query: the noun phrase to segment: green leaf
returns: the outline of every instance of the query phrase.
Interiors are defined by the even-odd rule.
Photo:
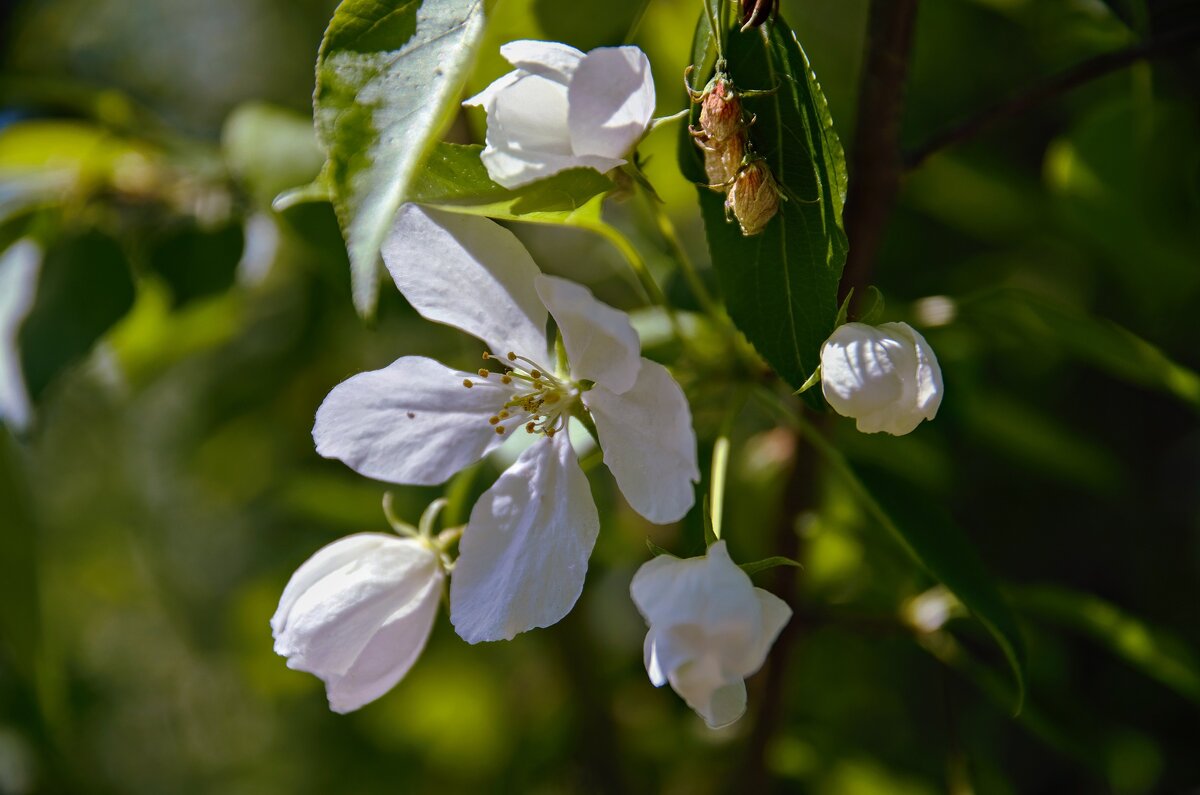
[[[1190,649],[1176,638],[1143,622],[1098,597],[1055,586],[1028,586],[1014,590],[1012,596],[1017,608],[1032,616],[1074,629],[1092,638],[1142,672],[1166,685],[1192,701],[1200,704],[1200,663]]]
[[[673,556],[670,552],[654,543],[651,539],[647,538],[646,541],[646,545],[652,556],[657,557],[663,555]]]
[[[1032,293],[1006,288],[965,299],[960,306],[960,317],[989,325],[1004,324],[1030,334],[1036,344],[1042,344],[1048,339],[1056,341],[1071,353],[1118,378],[1172,395],[1200,409],[1200,375],[1170,359],[1161,350],[1116,324]]]
[[[379,289],[378,253],[397,208],[410,198],[411,181],[431,145],[449,123],[483,29],[483,0],[342,0],[327,29],[318,56],[314,110],[317,133],[328,159],[325,173],[350,255],[354,303],[361,315],[368,316],[374,311]]]
[[[84,357],[102,335],[127,313],[133,303],[135,292],[132,278],[124,252],[115,240],[96,230],[72,234],[51,242],[46,249],[39,276],[37,294],[32,308],[18,334],[22,366],[30,396],[36,401],[54,377],[65,367]]]
[[[582,215],[588,215],[588,225],[599,219],[599,199],[614,188],[613,182],[592,169],[572,169],[514,190],[504,188],[491,180],[480,158],[483,147],[438,143],[412,181],[410,200],[448,210],[509,220],[580,225]]]
[[[858,322],[874,325],[879,323],[884,316],[885,304],[884,298],[881,292],[877,287],[871,285],[866,288],[866,294],[860,303]]]
[[[781,566],[789,566],[799,568],[803,568],[802,564],[792,559],[781,556],[774,556],[748,563],[739,564],[739,567],[749,575],[753,575],[765,570]]]
[[[861,486],[855,488],[880,525],[931,575],[953,592],[967,609],[988,629],[1000,647],[1014,674],[1017,692],[1014,714],[1021,712],[1025,696],[1026,680],[1024,645],[1015,616],[985,566],[977,550],[965,533],[940,506],[918,494],[895,478],[881,473],[862,474],[843,464]]]
[[[807,391],[817,385],[821,382],[821,367],[818,363],[817,367],[813,372],[805,381],[801,386],[794,394],[801,394]]]
[[[701,187],[699,195],[709,249],[731,317],[773,369],[794,388],[802,384],[817,366],[820,346],[832,332],[838,308],[836,294],[848,246],[841,222],[846,183],[844,154],[830,118],[828,106],[800,44],[782,19],[771,27],[769,42],[756,33],[730,33],[727,51],[728,73],[741,90],[778,89],[766,95],[745,99],[745,108],[757,118],[749,133],[756,152],[763,156],[788,197],[762,233],[745,238],[737,225],[726,220],[723,195]],[[683,173],[699,185],[706,182],[701,155],[684,130],[680,151]],[[707,52],[702,45],[708,24],[702,17],[696,51]],[[693,85],[704,85],[709,74],[693,74]]]
[[[244,244],[244,233],[240,224],[232,223],[212,229],[205,229],[192,222],[183,222],[167,230],[150,244],[148,252],[148,263],[151,270],[159,274],[171,288],[174,307],[182,307],[194,300],[220,293],[233,285]]]

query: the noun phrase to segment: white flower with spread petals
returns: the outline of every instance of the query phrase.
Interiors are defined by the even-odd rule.
[[[847,323],[839,326],[824,344],[821,351],[821,378],[824,397],[838,414],[855,419],[858,430],[866,433],[885,432],[895,435],[904,435],[914,430],[922,420],[932,420],[936,416],[944,391],[941,371],[935,354],[922,335],[906,323],[898,322],[872,326],[860,323]]]
[[[643,564],[634,577],[630,589],[634,602],[649,626],[644,645],[645,665],[651,682],[658,688],[668,683],[711,728],[719,728],[740,719],[746,708],[745,678],[760,670],[775,639],[791,617],[791,610],[783,601],[763,589],[754,587],[748,575],[730,559],[724,541],[717,541],[703,557],[681,559],[663,554]]]
[[[514,433],[533,434],[536,440],[475,504],[463,536],[451,586],[451,621],[467,642],[508,639],[523,631],[556,623],[571,609],[580,594],[599,523],[596,507],[565,430],[571,413],[586,411],[594,422],[605,461],[630,505],[648,520],[662,524],[682,518],[694,503],[693,483],[699,479],[695,439],[686,397],[664,366],[641,357],[639,340],[626,314],[597,301],[584,286],[542,274],[513,234],[488,219],[403,206],[383,250],[384,260],[400,291],[424,318],[457,327],[481,339],[503,370],[456,371],[428,358],[407,355],[383,369],[354,376],[333,389],[318,410],[313,434],[319,454],[342,460],[361,475],[414,486],[439,484],[488,453]],[[570,366],[558,370],[546,365],[555,360],[546,332],[548,313],[556,322]]]
[[[515,68],[463,104],[483,106],[487,114],[486,146],[481,158],[492,180],[507,188],[515,188],[571,168],[586,167],[604,173],[625,163],[628,156],[649,127],[655,107],[655,92],[649,61],[640,49],[630,46],[601,48],[585,53],[561,43],[524,40],[503,45],[500,52]]]
[[[422,652],[432,627],[443,587],[444,572],[439,553],[428,541],[418,538],[402,538],[381,533],[362,533],[335,541],[315,553],[291,576],[271,623],[277,653],[287,658],[287,667],[315,674],[325,682],[330,709],[341,714],[353,711],[383,695],[402,679]]]

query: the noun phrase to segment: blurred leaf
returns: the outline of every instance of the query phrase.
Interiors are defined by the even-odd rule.
[[[756,151],[763,156],[787,195],[777,215],[758,236],[743,237],[737,224],[727,222],[723,196],[709,189],[698,187],[708,244],[731,317],[777,373],[794,388],[801,385],[818,364],[820,346],[833,330],[838,308],[836,293],[847,249],[841,218],[846,184],[844,155],[813,69],[794,35],[781,18],[771,29],[769,45],[754,33],[731,33],[727,53],[729,74],[742,90],[778,89],[765,96],[745,99],[745,107],[758,118],[750,132]],[[684,129],[679,153],[684,174],[698,184],[706,183],[701,154]],[[693,83],[702,84],[708,75],[697,74]]]
[[[504,219],[546,223],[573,223],[581,211],[598,218],[599,203],[591,200],[601,197],[614,187],[613,182],[592,169],[572,169],[515,190],[505,188],[491,181],[480,159],[481,147],[438,143],[413,180],[410,196],[411,200],[453,211]]]
[[[782,566],[789,566],[799,568],[803,568],[802,564],[792,559],[782,556],[774,556],[760,560],[738,565],[748,575],[753,575],[763,571]]]
[[[1200,663],[1190,649],[1173,636],[1152,627],[1098,597],[1056,586],[1026,586],[1012,590],[1013,601],[1018,608],[1029,615],[1074,629],[1089,636],[1147,675],[1161,682],[1194,702],[1200,704]]]
[[[268,206],[275,196],[286,189],[313,181],[320,171],[324,158],[315,136],[311,119],[291,111],[263,103],[253,102],[241,105],[230,114],[223,127],[221,140],[223,152],[229,169],[254,195],[260,203]]]
[[[354,303],[364,317],[373,313],[379,292],[379,250],[397,208],[409,197],[410,183],[432,142],[449,123],[483,28],[483,0],[344,0],[338,7],[326,31],[318,57],[314,111],[318,135],[328,157],[325,173],[350,253]]]
[[[1116,324],[1035,294],[1013,289],[1001,289],[964,300],[961,304],[961,318],[976,319],[981,323],[1014,325],[1032,335],[1037,345],[1048,339],[1057,341],[1071,353],[1118,378],[1172,395],[1200,409],[1200,375],[1174,362],[1159,349]]]
[[[39,603],[37,577],[38,570],[35,527],[28,491],[20,466],[19,449],[9,430],[0,422],[0,516],[4,517],[5,530],[0,536],[0,642],[7,653],[15,670],[28,680],[33,681],[39,644]]]
[[[942,507],[914,493],[912,489],[894,476],[873,472],[868,475],[858,474],[870,510],[878,521],[929,573],[953,592],[974,617],[981,621],[998,643],[1012,670],[1016,682],[1015,713],[1019,714],[1024,704],[1026,681],[1024,645],[1016,619],[971,540]]]
[[[79,233],[69,233],[47,245],[33,307],[18,335],[23,370],[30,396],[36,401],[56,375],[64,368],[85,356],[101,336],[129,310],[134,301],[135,289],[125,255],[118,242],[98,231],[91,230]]]
[[[174,307],[181,307],[196,299],[219,293],[233,285],[243,249],[244,233],[240,224],[232,223],[213,229],[205,229],[194,223],[186,222],[170,230],[152,243],[148,255],[150,269],[161,276],[171,288]]]

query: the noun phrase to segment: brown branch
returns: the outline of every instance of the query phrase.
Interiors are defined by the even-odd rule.
[[[1167,56],[1184,50],[1200,41],[1200,27],[1166,34],[1122,50],[1106,53],[1087,60],[1013,97],[944,130],[909,152],[904,156],[904,168],[908,171],[919,166],[931,155],[940,150],[972,138],[996,124],[1024,113],[1034,107],[1083,85],[1144,60]]]
[[[903,166],[899,144],[906,81],[918,0],[872,0],[858,105],[857,130],[850,170],[850,183],[844,219],[850,247],[839,289],[839,302],[853,289],[862,297],[871,275],[898,190]]]

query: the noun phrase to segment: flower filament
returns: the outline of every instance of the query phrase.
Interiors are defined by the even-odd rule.
[[[482,368],[478,371],[479,380],[464,379],[463,387],[488,386],[503,389],[504,401],[497,412],[487,420],[499,435],[505,434],[510,426],[523,425],[528,433],[542,433],[549,437],[566,429],[570,409],[580,393],[580,386],[566,376],[552,374],[538,362],[510,351],[502,358],[485,351],[482,359],[502,362],[505,369],[499,372]]]

